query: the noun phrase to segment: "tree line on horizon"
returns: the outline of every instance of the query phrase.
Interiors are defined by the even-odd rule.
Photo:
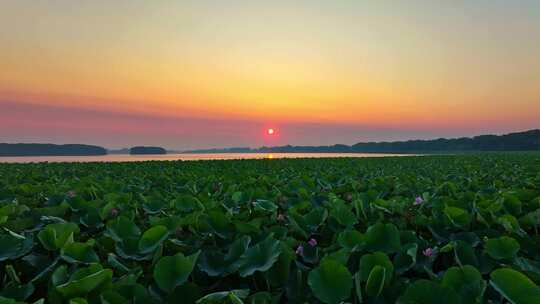
[[[295,146],[291,145],[272,147],[262,147],[253,149],[246,147],[242,147],[218,149],[207,149],[186,151],[183,153],[410,153],[433,152],[503,151],[535,151],[540,150],[540,129],[536,129],[523,132],[512,133],[503,135],[482,135],[474,137],[468,137],[449,139],[442,138],[430,140],[416,140],[385,142],[368,142],[351,145],[338,144],[329,146]]]
[[[470,138],[468,137],[449,139],[442,138],[430,140],[416,140],[389,142],[368,142],[349,145],[338,144],[329,146],[295,146],[291,145],[272,147],[262,147],[253,149],[248,147],[243,147],[216,149],[207,149],[184,151],[180,153],[419,153],[493,151],[540,151],[540,129],[502,135],[482,135]],[[87,156],[113,154],[115,153],[99,146],[79,144],[56,145],[52,144],[18,143],[16,144],[0,143],[0,156]],[[121,149],[132,154],[167,154],[166,150],[161,147],[154,147],[138,146],[130,149]]]
[[[69,144],[63,145],[31,143],[20,143],[14,144],[0,143],[0,157],[15,156],[97,156],[111,154],[105,148],[93,145],[77,144]],[[164,148],[160,147],[142,146],[137,146],[126,150],[126,154],[137,155],[162,154],[166,154],[167,152]]]

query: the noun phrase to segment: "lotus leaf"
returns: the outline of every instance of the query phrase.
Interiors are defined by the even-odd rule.
[[[315,296],[322,302],[330,304],[339,303],[349,297],[351,292],[353,282],[352,281],[352,276],[345,266],[334,260],[330,259],[326,259],[316,268],[309,272],[308,283]]]

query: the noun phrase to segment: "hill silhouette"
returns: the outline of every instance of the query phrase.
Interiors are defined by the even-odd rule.
[[[102,147],[90,145],[78,144],[70,144],[62,145],[48,144],[26,143],[9,144],[7,143],[0,143],[0,156],[85,156],[106,155],[107,151]]]

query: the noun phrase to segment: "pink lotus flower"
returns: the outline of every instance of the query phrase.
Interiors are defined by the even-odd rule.
[[[296,250],[296,254],[302,256],[303,256],[304,251],[304,247],[301,245],[299,245]]]
[[[434,250],[432,248],[428,248],[422,251],[422,252],[424,256],[429,257],[433,256],[434,252]]]
[[[111,217],[115,217],[117,216],[119,212],[118,209],[114,208],[112,209],[111,209],[110,213]]]
[[[415,205],[421,205],[424,201],[422,197],[418,196],[419,197],[416,197],[414,204]]]
[[[313,247],[317,246],[317,244],[318,244],[316,239],[312,238],[308,241],[308,244],[312,246]]]
[[[67,196],[70,198],[72,198],[76,197],[76,192],[73,190],[67,192]]]

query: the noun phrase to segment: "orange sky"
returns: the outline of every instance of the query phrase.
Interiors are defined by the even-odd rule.
[[[7,0],[0,13],[0,105],[4,107],[0,114],[0,141],[86,141],[118,146],[140,143],[159,138],[166,147],[183,148],[262,144],[257,130],[244,130],[268,125],[281,126],[283,134],[296,134],[279,140],[293,140],[299,144],[316,144],[318,133],[320,143],[354,143],[361,140],[470,135],[486,132],[503,132],[539,127],[540,115],[540,5],[538,1],[485,1],[441,3],[430,1],[294,1],[227,1],[226,5],[222,1],[120,2],[95,1],[89,2],[62,1],[46,2]],[[72,127],[80,133],[69,132],[69,124],[58,128],[57,115],[73,115]],[[39,110],[45,113],[30,124],[23,115]],[[160,132],[159,120],[167,120],[171,124]],[[216,128],[231,133],[216,135]],[[101,131],[106,125],[110,132]],[[107,116],[107,121],[96,119]]]

